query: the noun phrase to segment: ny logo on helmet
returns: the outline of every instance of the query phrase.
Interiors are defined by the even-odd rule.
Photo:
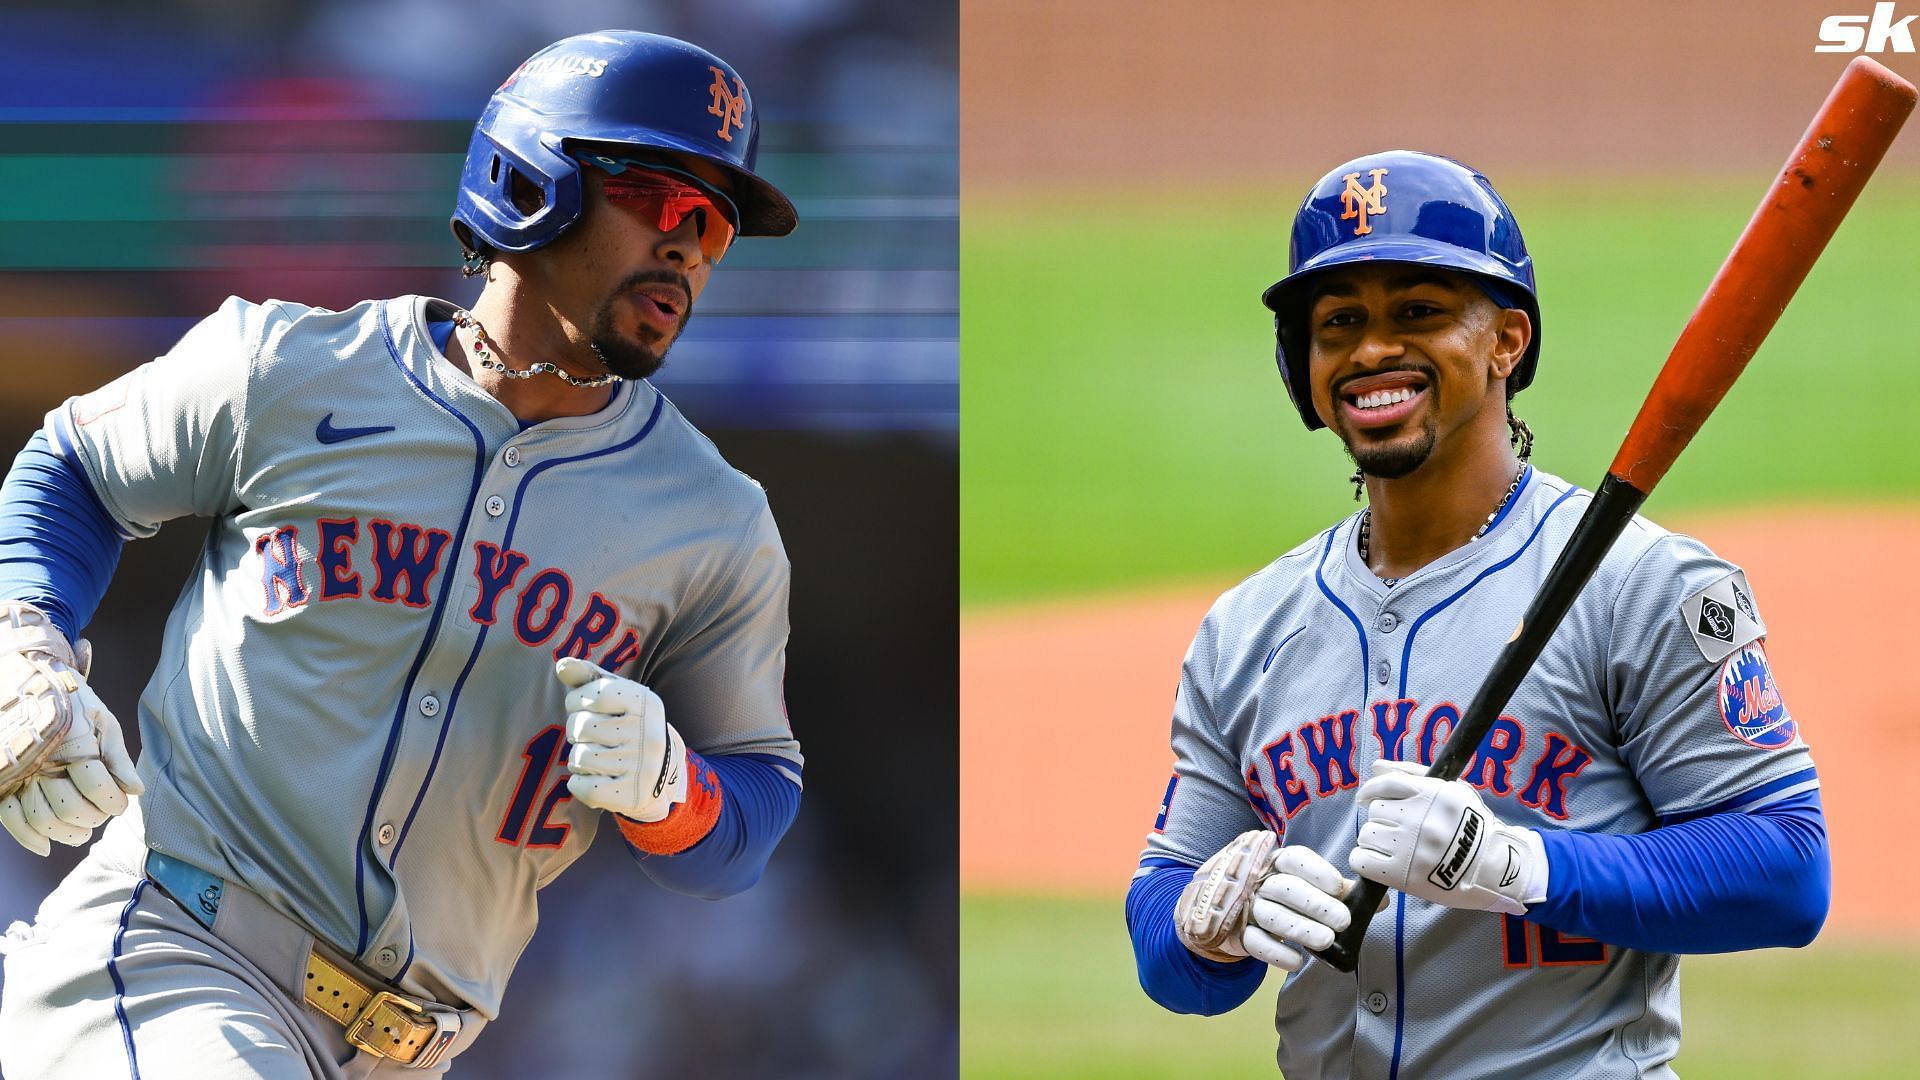
[[[1359,182],[1360,172],[1349,173],[1344,176],[1345,188],[1341,195],[1343,210],[1340,221],[1359,219],[1353,234],[1357,236],[1371,234],[1369,215],[1383,215],[1387,212],[1384,202],[1387,191],[1382,179],[1389,169],[1377,168],[1368,171],[1373,183],[1370,188],[1362,187]]]
[[[712,103],[707,111],[711,115],[721,118],[720,126],[716,134],[725,141],[731,141],[730,128],[744,128],[745,91],[742,82],[735,76],[732,90],[727,87],[726,74],[722,69],[710,65],[709,70],[713,72],[714,80],[709,89],[712,95]]]

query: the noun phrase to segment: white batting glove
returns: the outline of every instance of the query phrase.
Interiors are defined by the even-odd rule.
[[[570,792],[583,804],[617,813],[640,822],[659,822],[687,798],[687,755],[684,743],[665,717],[664,703],[649,687],[613,674],[587,661],[565,657],[556,664],[556,676],[567,686],[565,731],[572,748],[568,759]]]
[[[1546,897],[1548,866],[1543,844],[1537,831],[1505,824],[1488,810],[1477,791],[1466,782],[1428,777],[1424,766],[1408,762],[1380,760],[1355,796],[1368,813],[1348,862],[1358,874],[1410,895],[1446,906],[1521,915]]]
[[[42,856],[49,855],[52,842],[75,847],[87,843],[94,828],[128,809],[129,797],[145,790],[127,750],[119,723],[90,687],[81,682],[72,699],[84,722],[76,722],[39,771],[21,789],[0,799],[0,825],[26,849]]]
[[[1248,955],[1241,942],[1255,890],[1271,867],[1271,857],[1278,840],[1271,830],[1261,829],[1243,833],[1201,864],[1176,901],[1174,916],[1177,936],[1190,952],[1217,962],[1234,962]]]
[[[1274,855],[1272,871],[1261,883],[1251,904],[1251,922],[1244,931],[1243,944],[1246,953],[1286,971],[1297,971],[1306,963],[1307,953],[1327,948],[1352,919],[1342,899],[1354,888],[1354,882],[1344,878],[1324,857],[1304,846],[1287,846]]]

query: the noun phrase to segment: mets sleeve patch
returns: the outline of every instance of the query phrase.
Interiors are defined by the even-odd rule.
[[[1723,720],[1731,733],[1744,742],[1758,748],[1770,750],[1785,748],[1795,741],[1798,729],[1787,709],[1777,686],[1761,642],[1754,641],[1728,656],[1720,672],[1718,698]]]
[[[1743,571],[1736,571],[1683,600],[1680,607],[1681,615],[1693,639],[1709,663],[1719,663],[1741,647],[1765,635],[1765,626],[1758,613]]]

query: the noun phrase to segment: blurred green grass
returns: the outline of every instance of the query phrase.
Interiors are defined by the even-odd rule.
[[[1278,982],[1271,978],[1250,1002],[1223,1017],[1203,1018],[1170,1014],[1147,999],[1136,983],[1118,886],[1109,899],[964,895],[962,901],[962,1076],[982,1080],[1142,1080],[1195,1076],[1274,1078],[1271,1009]],[[1906,1037],[1918,1003],[1908,965],[1920,960],[1920,948],[1823,939],[1805,951],[1771,950],[1725,956],[1688,957],[1682,964],[1684,1038],[1675,1070],[1689,1080],[1765,1077],[1826,1078],[1888,1078],[1914,1075]]]
[[[1300,426],[1272,364],[1271,323],[1258,294],[1283,272],[1291,208],[1262,191],[970,199],[962,217],[962,598],[967,605],[1244,576],[1354,507],[1338,441]],[[1877,177],[1839,232],[1746,374],[1647,506],[1649,515],[1775,502],[1912,500],[1920,495],[1910,403],[1920,398],[1920,341],[1913,310],[1920,305],[1920,178]],[[1603,188],[1521,182],[1507,187],[1538,267],[1543,307],[1541,374],[1516,405],[1539,436],[1535,462],[1584,485],[1596,484],[1678,334],[1761,194],[1749,179]]]

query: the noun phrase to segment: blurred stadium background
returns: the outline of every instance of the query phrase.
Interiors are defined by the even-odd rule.
[[[1515,404],[1540,437],[1535,462],[1578,483],[1596,484],[1680,328],[1848,56],[1814,53],[1822,17],[1872,11],[1873,4],[1772,0],[1736,5],[1626,0],[1607,5],[1387,1],[1349,6],[1122,0],[967,0],[962,6],[962,808],[963,1074],[982,1077],[1272,1076],[1274,978],[1241,1010],[1210,1021],[1166,1014],[1137,988],[1121,907],[1127,882],[1166,781],[1168,712],[1183,650],[1214,596],[1355,507],[1337,439],[1302,429],[1273,367],[1272,321],[1258,294],[1286,271],[1288,227],[1302,192],[1328,168],[1370,150],[1404,146],[1456,155],[1487,172],[1516,210],[1540,275],[1545,350],[1537,382]],[[1691,958],[1683,965],[1686,1035],[1677,1069],[1683,1076],[1911,1076],[1901,1025],[1920,1012],[1920,994],[1901,973],[1920,957],[1909,909],[1920,882],[1884,804],[1920,748],[1920,717],[1902,675],[1919,593],[1904,565],[1920,515],[1912,400],[1920,390],[1920,348],[1911,311],[1920,279],[1920,122],[1906,132],[1743,378],[1647,506],[1655,520],[1696,533],[1751,572],[1784,691],[1820,763],[1835,861],[1835,904],[1823,937],[1811,949]],[[1920,74],[1913,54],[1878,56],[1911,79]]]
[[[717,276],[658,383],[735,464],[766,485],[794,565],[788,702],[808,759],[808,793],[798,821],[756,889],[718,904],[687,900],[653,887],[607,839],[544,896],[542,927],[521,961],[498,1022],[456,1068],[461,1077],[660,1076],[843,1078],[953,1075],[956,1054],[957,244],[957,20],[952,4],[897,5],[878,0],[404,0],[77,2],[0,6],[0,446],[21,446],[48,408],[157,354],[229,293],[337,306],[410,291],[472,301],[446,222],[469,131],[488,95],[527,54],[564,35],[616,25],[687,37],[726,57],[746,75],[764,114],[761,168],[796,198],[804,224],[790,240],[742,242]],[[91,626],[102,696],[126,720],[157,656],[157,632],[205,529],[184,521],[126,550],[111,593]],[[0,924],[24,918],[78,856],[37,860],[9,846],[0,856]]]

